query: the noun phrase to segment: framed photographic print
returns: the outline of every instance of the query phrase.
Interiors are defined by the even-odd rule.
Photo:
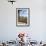
[[[16,8],[16,26],[29,26],[30,24],[30,9],[28,8]]]

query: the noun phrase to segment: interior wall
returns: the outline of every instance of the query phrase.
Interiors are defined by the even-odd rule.
[[[46,32],[46,11],[45,4],[45,0],[16,0],[16,1],[13,5],[9,2],[7,1],[9,0],[0,0],[0,40],[15,40],[17,36],[18,33],[22,31],[23,31],[31,35],[31,37],[30,35],[31,39],[39,41],[44,40],[46,40],[46,36],[45,38]],[[16,8],[30,8],[30,26],[28,27],[16,27]]]

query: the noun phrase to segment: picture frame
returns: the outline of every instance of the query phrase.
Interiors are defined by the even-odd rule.
[[[16,8],[16,26],[29,26],[30,24],[30,9],[28,8]]]

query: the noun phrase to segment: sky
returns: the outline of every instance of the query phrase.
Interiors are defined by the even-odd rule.
[[[22,9],[22,11],[20,11],[20,16],[28,17],[28,9]]]

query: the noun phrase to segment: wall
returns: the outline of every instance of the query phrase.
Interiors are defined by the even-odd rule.
[[[17,0],[13,5],[9,2],[6,0],[0,0],[0,40],[12,40],[10,39],[15,40],[16,39],[18,32],[24,31],[25,32],[30,34],[32,39],[35,40],[39,41],[42,40],[46,40],[46,35],[45,37],[46,33],[46,20],[45,22],[46,18],[46,11],[45,4],[46,6],[45,2],[46,2],[45,0]],[[16,27],[16,8],[30,8],[30,26],[28,27]]]

